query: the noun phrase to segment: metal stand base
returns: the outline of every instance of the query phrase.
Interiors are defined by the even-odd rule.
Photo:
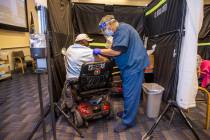
[[[176,101],[170,100],[169,99],[168,103],[161,114],[159,116],[155,123],[153,125],[148,132],[147,131],[143,137],[142,135],[142,140],[149,140],[151,137],[151,135],[164,115],[166,114],[170,107],[173,107],[173,109],[177,109],[183,119],[188,127],[192,132],[197,140],[201,140],[200,139],[196,132],[192,126],[189,120],[182,110],[181,109],[177,104]]]
[[[37,123],[33,130],[27,139],[27,140],[31,140],[34,135],[42,123],[43,119],[44,118],[40,118]],[[49,107],[44,115],[44,117],[45,119],[48,115],[50,111],[50,109]]]
[[[72,121],[70,121],[70,117],[61,109],[57,103],[55,103],[55,107],[57,107],[57,108],[64,117],[70,126],[72,126],[76,132],[80,135],[81,138],[85,138],[84,137],[80,130],[76,127]]]
[[[44,70],[40,69],[36,69],[37,77],[38,91],[39,95],[40,109],[41,117],[37,124],[29,136],[27,140],[31,140],[34,135],[38,129],[41,124],[42,124],[43,132],[43,139],[46,140],[47,140],[46,131],[45,117],[48,115],[49,111],[49,108],[45,114],[44,111],[43,102],[43,98],[41,83],[41,74],[45,72]]]

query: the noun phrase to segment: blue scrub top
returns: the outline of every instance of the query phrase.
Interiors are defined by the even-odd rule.
[[[112,49],[115,50],[118,48],[123,47],[125,51],[124,51],[118,56],[117,56],[114,58],[121,72],[124,76],[132,74],[140,71],[146,68],[149,64],[149,59],[145,48],[144,47],[143,43],[138,33],[131,25],[124,23],[119,23],[119,26],[114,34],[113,39],[113,44]]]

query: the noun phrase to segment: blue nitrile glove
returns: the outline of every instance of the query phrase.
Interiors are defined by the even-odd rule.
[[[95,48],[94,50],[93,48],[93,53],[94,55],[98,55],[101,54],[101,50],[97,48]]]

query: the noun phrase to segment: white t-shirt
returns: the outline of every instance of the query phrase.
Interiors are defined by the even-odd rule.
[[[78,78],[80,74],[82,64],[88,62],[94,62],[93,50],[85,46],[80,45],[75,43],[76,44],[71,45],[67,50],[66,57],[66,62],[67,60],[66,65],[67,63],[66,68],[66,74],[67,72],[66,77],[67,79],[72,78]]]

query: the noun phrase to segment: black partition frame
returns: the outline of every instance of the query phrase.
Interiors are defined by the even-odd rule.
[[[60,99],[63,86],[65,79],[65,74],[66,74],[63,57],[60,50],[64,47],[68,48],[67,47],[73,43],[74,33],[75,30],[76,34],[85,32],[95,39],[96,42],[100,40],[101,42],[105,41],[104,37],[103,37],[98,28],[98,23],[102,16],[106,14],[114,14],[117,19],[121,21],[121,20],[130,24],[131,24],[138,30],[139,34],[143,35],[143,29],[144,7],[140,6],[139,7],[135,6],[124,6],[114,5],[114,6],[99,4],[92,4],[76,3],[72,4],[70,0],[48,0],[49,25],[49,34],[51,57],[52,81],[48,81],[52,84],[54,100],[56,103]],[[89,17],[88,26],[81,26],[75,27],[76,20],[81,20],[79,21],[83,23],[87,17],[87,13],[82,13],[85,18],[80,17],[81,16],[81,8],[89,9],[87,10],[92,13],[96,8],[96,16],[99,11],[99,15],[95,17]],[[129,12],[131,13],[123,17],[119,15],[126,14],[123,12]],[[94,26],[89,22],[93,19]],[[135,15],[136,19],[131,20],[134,16],[129,15]],[[77,16],[75,11],[78,11],[79,17]],[[136,9],[132,11],[131,9]],[[140,11],[137,10],[140,9]]]
[[[184,34],[183,30],[186,10],[186,1],[180,0],[166,0],[167,6],[167,10],[155,18],[154,15],[161,8],[164,4],[157,9],[153,13],[144,16],[144,23],[145,34],[149,39],[148,48],[150,48],[154,43],[158,43],[157,50],[155,53],[155,81],[160,84],[166,89],[164,95],[164,100],[171,98],[175,98],[177,88],[179,72],[179,58],[181,47],[182,38]],[[52,82],[53,88],[53,94],[55,97],[55,101],[59,100],[65,77],[65,70],[63,58],[61,52],[62,47],[68,47],[73,41],[73,35],[74,37],[73,28],[73,22],[75,22],[72,17],[72,3],[68,0],[54,0],[52,1],[48,0],[49,21],[50,27],[49,31],[50,35],[50,45],[52,66],[51,66],[53,78]],[[171,59],[171,63],[165,63],[161,57],[161,51],[170,54],[169,58]],[[154,0],[149,4],[145,10],[145,14],[153,7],[158,4],[159,0]],[[113,12],[113,7],[106,7],[108,12]],[[166,50],[164,47],[170,46]],[[167,78],[160,78],[163,76]],[[100,7],[102,5],[96,5]],[[89,34],[94,34],[93,32]],[[175,55],[175,57],[171,56]],[[95,32],[98,33],[98,31]]]
[[[176,100],[177,89],[179,74],[179,60],[181,49],[182,39],[184,35],[184,24],[186,12],[186,0],[167,0],[162,3],[158,0],[153,0],[147,7],[145,11],[145,34],[148,38],[148,49],[150,49],[153,44],[157,44],[156,50],[154,54],[154,80],[165,88],[163,96],[163,101],[168,101],[169,99]],[[154,10],[155,5],[161,5],[156,9]]]

